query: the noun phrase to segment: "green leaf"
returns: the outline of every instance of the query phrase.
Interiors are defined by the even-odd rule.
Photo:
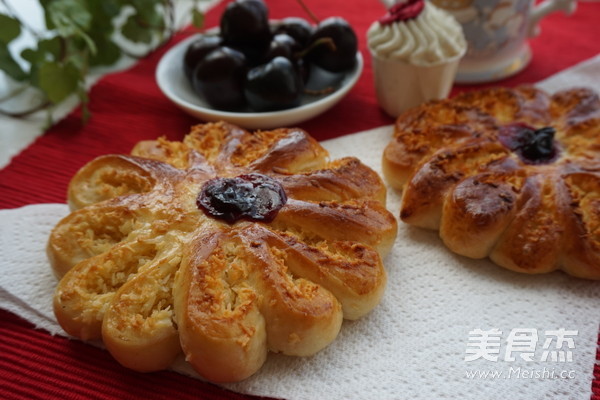
[[[40,64],[38,63],[32,63],[30,69],[29,74],[30,78],[29,79],[29,83],[34,87],[39,88],[39,68]]]
[[[9,43],[20,35],[21,31],[19,20],[0,13],[0,42],[8,44]]]
[[[51,56],[53,60],[59,60],[62,46],[61,43],[61,38],[57,36],[53,37],[54,38],[40,40],[38,44],[38,51],[39,51],[47,55]]]
[[[72,63],[62,64],[55,62],[46,62],[39,67],[39,87],[46,95],[52,103],[59,103],[67,97],[77,91],[80,72]]]
[[[50,20],[54,26],[62,36],[68,36],[78,34],[89,29],[92,20],[92,16],[82,1],[74,0],[55,0],[48,4],[47,12]]]
[[[114,30],[114,19],[120,12],[120,6],[116,0],[105,0],[101,1],[95,0],[90,0],[87,2],[89,11],[92,16],[92,22],[89,31],[91,36],[95,36],[91,33],[96,31],[98,35],[103,32],[108,37]]]
[[[103,37],[94,38],[98,48],[98,52],[90,57],[90,65],[95,66],[103,65],[108,66],[113,64],[118,61],[121,56],[121,49],[113,42],[109,38]]]
[[[137,8],[138,23],[142,26],[152,29],[163,29],[165,24],[164,17],[164,13],[160,11],[155,5],[150,6],[147,4],[143,4],[141,7]]]
[[[44,11],[44,13],[45,23],[48,30],[51,30],[56,28],[52,22],[52,19],[49,12],[49,5],[55,0],[39,0],[39,2],[42,7]]]
[[[38,63],[41,63],[45,61],[58,61],[60,57],[61,53],[61,38],[57,36],[52,38],[40,40],[38,44],[38,48],[34,50],[30,48],[24,49],[21,53],[21,57],[25,60],[29,62],[33,66]]]
[[[24,72],[20,65],[17,63],[10,52],[6,43],[0,42],[0,70],[4,71],[7,75],[16,80],[21,81],[25,80],[28,76],[28,74]]]
[[[197,28],[201,28],[203,27],[205,18],[204,13],[196,8],[192,8],[192,22],[193,26]]]
[[[86,44],[88,48],[92,54],[96,54],[98,50],[96,44],[87,33],[81,32],[79,36]]]
[[[120,0],[105,0],[101,1],[93,0],[90,2],[98,4],[99,3],[102,10],[106,15],[108,17],[116,17],[121,11],[121,5],[119,1]]]
[[[79,71],[80,75],[81,74],[88,69],[89,57],[88,52],[83,51],[81,52],[71,52],[65,61],[70,64]]]
[[[0,71],[11,77],[24,83],[38,88],[45,94],[50,104],[49,109],[71,95],[77,95],[82,103],[82,119],[88,119],[87,95],[84,83],[91,67],[102,65],[114,65],[122,55],[122,50],[115,40],[115,32],[132,42],[145,44],[149,47],[164,39],[164,35],[172,34],[169,24],[173,4],[173,0],[38,0],[44,12],[47,30],[53,37],[43,39],[34,35],[37,43],[21,52],[21,58],[29,64],[23,68],[9,51],[8,44],[23,33],[20,20],[0,13]],[[198,5],[201,0],[192,0],[194,5],[190,10],[195,26],[203,26],[204,16]],[[120,15],[126,16],[125,24],[121,23]],[[0,0],[0,4],[6,0]]]
[[[134,42],[139,43],[144,43],[149,44],[152,40],[152,31],[149,29],[141,26],[137,21],[137,14],[129,17],[122,29],[122,33],[124,37]]]
[[[52,23],[60,35],[66,38],[71,37],[77,37],[83,40],[92,54],[97,51],[95,44],[86,32],[90,29],[92,21],[92,16],[89,10],[86,8],[85,3],[79,0],[55,0],[49,4],[47,12]]]
[[[22,51],[20,55],[23,59],[27,61],[31,64],[34,64],[39,61],[39,52],[30,48],[27,48]]]

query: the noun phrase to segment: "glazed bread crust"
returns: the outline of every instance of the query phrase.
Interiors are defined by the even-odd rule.
[[[397,119],[394,136],[383,153],[383,168],[385,177],[392,187],[403,191],[400,218],[410,224],[439,231],[440,237],[453,252],[473,258],[489,257],[499,265],[512,270],[532,274],[544,273],[560,269],[573,276],[600,280],[600,98],[593,91],[583,88],[564,90],[552,95],[531,87],[521,87],[516,89],[497,88],[465,93],[448,100],[433,101],[412,109]],[[547,162],[528,162],[501,139],[501,131],[527,126],[537,130],[548,126],[555,130],[554,144],[558,155]]]
[[[381,260],[395,240],[397,225],[394,216],[385,209],[385,186],[377,174],[353,157],[329,162],[327,152],[305,132],[295,129],[249,132],[224,122],[195,126],[182,142],[162,140],[140,142],[129,155],[106,155],[89,162],[72,178],[67,195],[72,212],[55,226],[49,238],[48,252],[55,274],[60,278],[54,297],[54,314],[67,333],[85,340],[102,339],[113,356],[124,366],[143,372],[167,368],[181,352],[199,374],[214,382],[242,381],[260,368],[270,351],[296,356],[308,356],[322,349],[337,337],[343,319],[358,319],[378,305],[385,287],[386,273]],[[250,173],[266,174],[282,186],[288,199],[272,222],[238,221],[230,224],[206,215],[195,203],[202,186],[208,179],[234,177]]]

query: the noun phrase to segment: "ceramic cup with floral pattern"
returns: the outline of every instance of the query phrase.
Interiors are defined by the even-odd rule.
[[[531,50],[528,43],[528,38],[539,34],[538,23],[544,16],[554,11],[561,10],[567,13],[572,13],[576,8],[576,0],[544,0],[536,5],[534,0],[428,0],[436,5],[447,10],[461,23],[468,45],[468,51],[459,64],[456,82],[471,83],[495,81],[513,75],[526,67],[531,59]]]

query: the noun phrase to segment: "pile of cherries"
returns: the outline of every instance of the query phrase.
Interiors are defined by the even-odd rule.
[[[350,24],[341,17],[330,17],[320,22],[315,26],[304,19],[297,17],[286,18],[271,26],[268,19],[268,9],[263,0],[235,0],[228,5],[221,18],[219,35],[204,35],[190,44],[184,56],[184,71],[195,92],[213,108],[229,111],[239,111],[249,107],[255,111],[273,111],[299,106],[313,64],[329,72],[341,73],[353,68],[356,62],[357,38]]]

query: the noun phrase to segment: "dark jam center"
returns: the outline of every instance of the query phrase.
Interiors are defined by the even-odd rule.
[[[552,162],[558,155],[558,149],[554,137],[556,132],[554,128],[550,127],[545,127],[538,129],[533,128],[523,123],[516,123],[501,127],[499,133],[499,139],[501,143],[512,151],[516,153],[523,162],[529,164],[543,164]]]
[[[287,197],[283,188],[277,181],[265,175],[259,174],[248,174],[230,178],[215,178],[208,181],[204,184],[196,201],[198,208],[202,210],[208,215],[215,218],[224,220],[229,223],[233,223],[241,219],[268,222],[272,221],[286,202]]]

